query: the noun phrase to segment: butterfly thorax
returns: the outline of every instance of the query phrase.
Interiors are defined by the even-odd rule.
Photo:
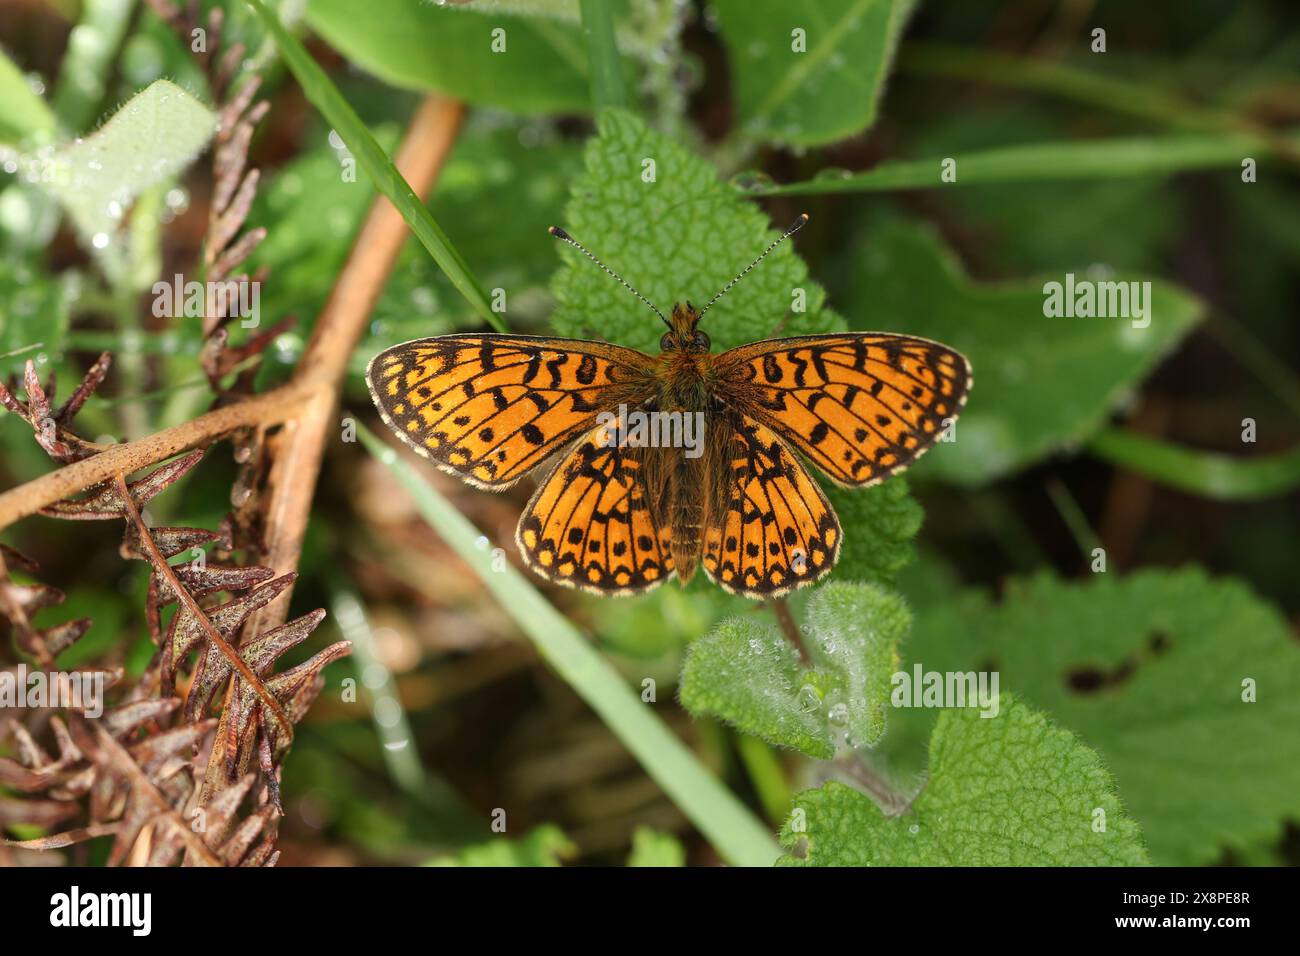
[[[699,453],[691,456],[680,449],[670,449],[647,462],[647,483],[671,524],[671,547],[674,569],[682,584],[690,580],[700,561],[703,531],[712,513],[718,512],[725,502],[726,457],[729,415],[717,396],[714,381],[716,356],[711,354],[709,337],[698,329],[700,314],[689,302],[675,305],[669,323],[671,330],[662,336],[655,374],[657,392],[654,404],[657,411],[701,416],[703,429],[702,446]]]

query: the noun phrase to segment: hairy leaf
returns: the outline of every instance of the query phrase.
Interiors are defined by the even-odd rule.
[[[1100,574],[1087,584],[1071,584],[1043,576],[1009,585],[1004,603],[994,606],[976,594],[932,608],[918,617],[908,656],[927,670],[961,670],[990,663],[1001,673],[1001,685],[1047,711],[1097,749],[1113,773],[1129,808],[1141,823],[1156,863],[1199,866],[1216,860],[1224,847],[1238,848],[1280,835],[1283,820],[1300,816],[1300,684],[1300,653],[1284,619],[1237,581],[1212,579],[1197,568],[1175,571],[1145,570],[1122,579]],[[924,711],[896,711],[903,720],[925,720]]]
[[[795,748],[811,756],[829,759],[841,747],[872,746],[883,734],[891,677],[897,668],[897,645],[910,627],[910,614],[900,598],[874,585],[832,582],[820,588],[807,603],[803,633],[811,664],[802,665],[797,652],[770,617],[730,617],[690,646],[681,681],[681,702],[693,715],[713,715],[776,745]]]
[[[823,480],[822,485],[840,520],[844,531],[839,558],[834,571],[834,578],[842,581],[855,580],[891,585],[899,570],[911,561],[915,554],[914,539],[923,522],[924,512],[912,496],[905,476],[897,476],[881,484],[863,489],[845,489]]]
[[[944,710],[930,742],[930,774],[921,793],[901,816],[887,817],[868,796],[835,781],[797,795],[780,839],[793,852],[778,862],[788,865],[819,866],[1029,866],[1140,865],[1148,862],[1137,823],[1123,811],[1112,780],[1095,752],[1028,706],[1004,694],[998,716],[986,719],[973,709]]]
[[[589,141],[585,155],[586,171],[576,184],[566,211],[565,229],[666,314],[674,302],[690,299],[700,308],[770,243],[787,224],[775,223],[719,180],[713,166],[622,110],[607,110],[599,116],[599,134]],[[807,268],[787,240],[710,310],[700,325],[712,338],[715,351],[781,334],[798,334],[843,329],[843,319],[823,307],[825,292],[809,279]],[[574,248],[565,245],[558,251],[563,261],[551,284],[559,304],[551,319],[556,332],[569,338],[599,338],[654,353],[665,328],[649,310]]]
[[[216,129],[216,114],[193,96],[167,80],[157,80],[122,106],[99,130],[58,150],[51,158],[31,161],[36,180],[62,204],[84,241],[100,254],[111,274],[118,275],[125,267],[125,252],[113,240],[131,203],[145,190],[172,177],[189,165],[211,138]]]

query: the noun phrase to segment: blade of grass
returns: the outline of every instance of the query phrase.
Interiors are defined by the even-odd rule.
[[[622,108],[627,104],[619,53],[616,43],[611,5],[605,0],[581,0],[580,5],[582,31],[586,44],[590,66],[589,75],[593,107],[598,111],[606,107]]]
[[[1245,459],[1189,449],[1120,428],[1104,428],[1088,442],[1088,449],[1101,458],[1175,488],[1204,497],[1220,500],[1252,500],[1283,494],[1300,485],[1300,447],[1287,452]]]
[[[51,105],[66,130],[77,133],[86,131],[100,110],[114,60],[133,16],[136,0],[88,0],[82,4],[78,23],[71,34],[67,52],[51,97]]]
[[[1193,103],[1150,82],[1140,82],[1086,70],[1052,59],[1026,57],[948,44],[912,42],[903,46],[899,58],[899,70],[908,73],[983,82],[1051,95],[1100,109],[1156,121],[1175,128],[1203,130],[1222,127],[1233,120],[1230,115]]]
[[[416,804],[431,812],[450,838],[454,836],[464,837],[484,829],[462,800],[445,781],[429,774],[420,760],[413,732],[392,674],[379,655],[370,621],[359,597],[338,575],[331,579],[331,609],[333,620],[344,638],[352,642],[357,673],[370,703],[371,718],[383,750],[383,759],[391,780]]]
[[[1268,143],[1252,135],[1178,135],[1027,144],[956,155],[955,182],[941,180],[943,158],[890,161],[866,171],[838,177],[829,176],[792,184],[756,186],[745,190],[749,195],[804,195],[867,192],[991,184],[1102,179],[1171,174],[1201,169],[1239,167],[1244,156],[1257,158],[1272,151]],[[1285,141],[1300,149],[1300,139],[1292,131]]]
[[[499,331],[510,331],[497,313],[492,310],[485,292],[465,260],[336,87],[299,41],[285,30],[278,17],[259,0],[246,0],[274,38],[284,60],[308,98],[337,132],[375,185],[393,204],[438,265],[471,306]]]
[[[781,854],[771,834],[731,792],[715,779],[569,621],[518,571],[509,565],[495,571],[490,550],[478,547],[479,531],[407,463],[364,426],[358,425],[358,434],[366,448],[389,469],[414,500],[424,520],[444,538],[480,578],[559,675],[591,706],[661,787],[726,860],[734,865],[768,866]]]
[[[734,739],[736,750],[762,805],[768,819],[780,823],[786,819],[793,799],[793,793],[788,783],[779,756],[772,746],[760,739],[741,732],[735,732]]]

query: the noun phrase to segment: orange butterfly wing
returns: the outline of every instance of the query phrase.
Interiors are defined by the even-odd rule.
[[[710,578],[728,591],[759,599],[777,596],[821,578],[832,568],[839,554],[841,531],[837,518],[820,487],[788,447],[771,429],[748,417],[741,417],[730,441],[728,494],[724,506],[710,515],[704,533],[702,566]]]
[[[481,488],[506,488],[594,424],[598,413],[622,402],[642,400],[653,381],[650,357],[631,349],[590,341],[486,333],[448,335],[405,342],[377,354],[368,366],[365,379],[383,420],[413,449],[447,471]]]
[[[645,455],[657,453],[655,449],[621,447],[611,439],[604,423],[584,435],[541,484],[521,516],[516,540],[527,564],[542,577],[553,582],[608,594],[628,594],[647,590],[663,582],[673,571],[668,524],[661,520],[660,503],[649,501],[643,470]]]
[[[874,484],[903,469],[931,447],[964,405],[972,380],[970,364],[961,354],[941,344],[920,338],[883,333],[847,333],[774,339],[736,348],[717,356],[718,396],[738,410],[773,428],[836,482],[850,487]]]

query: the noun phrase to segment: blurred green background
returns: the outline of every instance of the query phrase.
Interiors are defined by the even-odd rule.
[[[425,90],[464,99],[470,111],[428,206],[487,289],[507,289],[513,331],[582,335],[597,303],[597,335],[652,349],[656,320],[544,234],[560,222],[663,307],[677,297],[708,298],[715,270],[739,269],[764,245],[763,230],[812,213],[796,242],[812,302],[806,328],[882,329],[932,336],[968,352],[977,382],[956,443],[865,501],[834,493],[848,536],[843,576],[890,584],[909,601],[916,619],[904,661],[999,660],[1005,682],[1102,751],[1158,862],[1251,864],[1300,862],[1300,744],[1298,663],[1300,511],[1297,507],[1300,326],[1296,319],[1300,250],[1300,32],[1291,3],[966,2],[649,2],[614,3],[624,98],[638,126],[596,125],[577,2],[482,2],[454,10],[401,0],[284,2],[281,12],[389,153]],[[401,718],[324,693],[302,726],[285,770],[284,863],[349,865],[426,862],[490,840],[493,810],[507,807],[513,842],[467,852],[467,862],[717,862],[716,853],[598,717],[549,668],[468,566],[423,522],[390,471],[354,441],[329,445],[293,606],[331,612],[295,661],[344,634],[357,653],[329,670],[331,685],[355,676],[362,704],[397,699]],[[34,356],[68,388],[103,348],[119,356],[108,382],[77,420],[83,437],[141,435],[207,409],[195,324],[124,311],[93,252],[15,172],[24,119],[7,113],[10,166],[0,181],[0,376],[12,377]],[[227,6],[227,36],[242,39],[271,106],[251,147],[263,175],[249,224],[268,229],[251,265],[266,266],[262,316],[298,318],[257,372],[262,388],[287,378],[375,194],[364,172],[346,181],[329,131],[243,3]],[[775,831],[795,790],[823,779],[818,763],[679,708],[673,693],[687,645],[727,615],[761,613],[700,581],[617,602],[551,588],[546,593],[633,685],[657,680],[660,716]],[[0,8],[0,41],[21,83],[51,105],[60,136],[90,131],[133,93],[162,77],[206,100],[207,80],[184,44],[148,4],[13,0]],[[123,661],[139,669],[153,652],[141,620],[145,573],[117,557],[118,528],[30,519],[4,535],[69,596],[58,615],[94,617],[92,632],[59,662]],[[401,340],[483,325],[414,239],[391,275],[353,362],[342,413],[381,431],[360,375],[374,352]],[[208,228],[209,164],[198,162],[155,195],[142,267],[164,277],[189,268]],[[1042,285],[1067,274],[1152,280],[1158,321],[1140,340],[1108,320],[1043,318]],[[600,163],[644,144],[701,182],[656,208],[716,257],[696,268],[671,234],[623,205]],[[1250,724],[1168,718],[1184,702],[1148,631],[1169,632],[1188,674],[1243,667],[1265,685]],[[718,308],[715,345],[762,339],[780,322],[801,268],[795,254]],[[229,507],[234,462],[212,452],[202,467],[151,505],[154,521],[216,527]],[[532,483],[497,496],[475,491],[429,469],[427,479],[514,561],[513,528]],[[1136,729],[1097,716],[1135,668],[1155,689],[1119,714],[1148,714],[1155,744],[1184,760],[1144,775]],[[9,488],[52,467],[21,420],[0,415],[0,483]],[[875,756],[895,780],[922,769],[928,719],[903,715]],[[68,74],[75,26],[95,14],[106,51],[79,54],[95,83]],[[1134,433],[1158,439],[1173,463],[1145,447],[1125,457],[1115,444]],[[811,52],[792,63],[781,47],[806,18]],[[1232,464],[1277,459],[1277,476],[1254,495],[1256,475]],[[1238,141],[1258,149],[1256,181],[1243,182]],[[482,37],[498,21],[508,28],[508,51],[496,55]],[[895,182],[854,177],[892,161],[902,164]],[[1108,579],[1091,585],[1092,548],[1105,548]],[[1084,143],[1124,144],[1095,160]],[[957,158],[955,184],[939,178],[946,157]],[[384,748],[406,726],[414,747]],[[1242,443],[1243,419],[1254,419],[1257,441]],[[1169,795],[1204,788],[1200,802]]]

